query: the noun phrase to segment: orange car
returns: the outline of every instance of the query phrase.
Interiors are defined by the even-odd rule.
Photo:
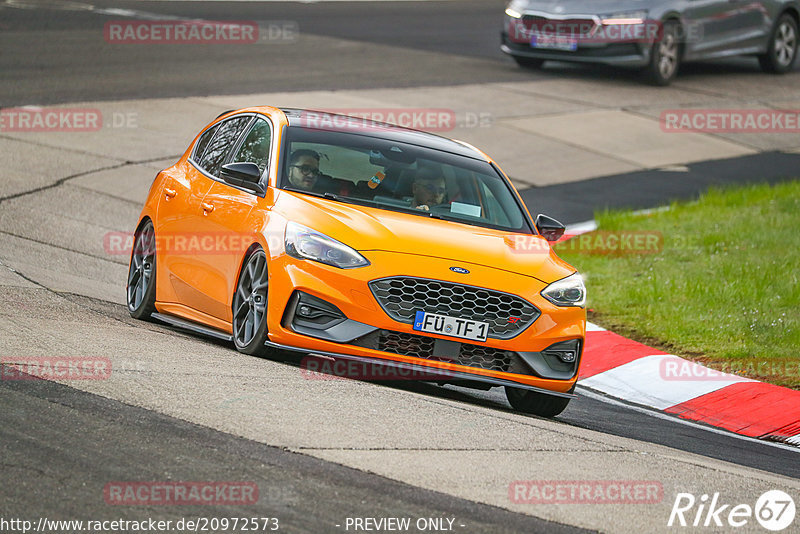
[[[518,410],[545,416],[560,414],[573,396],[585,335],[585,289],[579,273],[553,253],[548,242],[560,239],[565,227],[542,214],[534,222],[509,180],[489,157],[468,144],[422,132],[339,115],[293,109],[254,107],[223,114],[201,132],[177,163],[156,175],[136,229],[127,287],[128,307],[133,318],[155,318],[176,326],[233,341],[238,350],[251,355],[278,348],[299,351],[329,359],[374,363],[390,368],[423,372],[427,381],[483,388],[505,386],[508,401]]]

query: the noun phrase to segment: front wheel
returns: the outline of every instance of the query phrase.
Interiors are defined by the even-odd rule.
[[[571,399],[567,398],[559,397],[513,387],[506,385],[505,390],[507,398],[512,407],[517,410],[523,412],[549,418],[554,417],[565,410]]]
[[[767,53],[759,56],[758,57],[761,68],[766,72],[781,74],[788,72],[791,68],[797,55],[798,47],[798,25],[791,15],[783,14],[779,19],[771,35],[768,47]]]
[[[650,63],[644,70],[645,77],[649,83],[659,86],[668,86],[673,80],[677,74],[680,62],[680,46],[678,36],[679,25],[675,22],[669,21],[663,25],[660,38],[653,45],[651,51]]]
[[[267,265],[265,252],[259,248],[248,257],[241,272],[234,297],[232,309],[233,313],[232,326],[234,342],[237,350],[243,353],[253,355],[266,353],[265,343],[268,339],[266,313],[268,288]]]
[[[155,311],[156,285],[156,244],[154,228],[152,222],[148,220],[136,234],[132,252],[127,285],[127,305],[131,316],[136,319],[148,320]]]

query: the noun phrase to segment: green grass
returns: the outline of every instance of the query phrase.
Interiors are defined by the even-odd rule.
[[[762,185],[711,190],[696,201],[671,204],[667,210],[637,215],[630,212],[605,212],[597,214],[598,232],[661,232],[664,249],[650,254],[607,254],[587,253],[566,242],[555,247],[560,256],[580,270],[587,280],[589,319],[621,334],[722,370],[730,370],[768,382],[800,390],[800,203],[800,180],[772,186]]]

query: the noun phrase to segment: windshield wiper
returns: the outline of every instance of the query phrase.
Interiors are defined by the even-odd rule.
[[[346,200],[333,193],[327,192],[319,193],[312,191],[300,189],[285,187],[284,190],[306,194],[320,198],[328,199],[342,202],[346,202]]]

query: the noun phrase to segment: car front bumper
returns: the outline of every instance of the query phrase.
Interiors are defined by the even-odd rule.
[[[526,43],[513,42],[506,32],[501,32],[501,50],[511,56],[523,58],[532,58],[555,61],[591,63],[625,67],[645,67],[650,61],[650,47],[642,44],[633,42],[627,43],[613,43],[589,45],[581,45],[574,51],[538,49],[532,47]]]
[[[283,255],[275,259],[270,271],[268,321],[269,338],[271,346],[340,358],[379,361],[391,366],[408,365],[426,369],[437,376],[424,380],[449,382],[472,381],[493,385],[509,385],[558,394],[570,391],[577,379],[585,333],[585,310],[581,308],[563,308],[555,306],[539,295],[546,285],[535,278],[474,264],[457,262],[470,270],[470,277],[464,277],[449,270],[452,260],[387,252],[362,252],[370,262],[369,266],[356,269],[339,269],[310,261],[299,260]],[[415,331],[412,324],[392,319],[370,290],[370,281],[398,275],[399,265],[403,276],[437,280],[506,292],[523,298],[538,308],[539,313],[531,324],[512,337],[505,339],[490,337],[484,342],[460,339]],[[332,317],[340,313],[343,321],[321,319],[318,326],[297,318],[301,297],[321,307],[330,306]],[[577,341],[575,361],[569,364],[557,361],[548,350],[559,343]]]

